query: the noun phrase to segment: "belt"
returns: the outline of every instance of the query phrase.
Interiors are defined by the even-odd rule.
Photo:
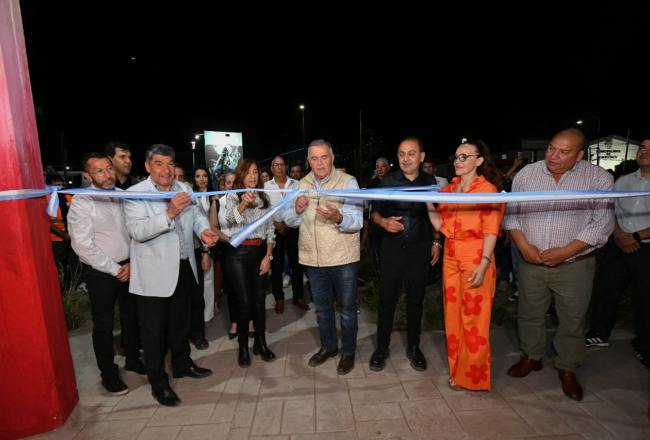
[[[123,265],[130,262],[130,259],[126,259],[117,263],[120,265]]]
[[[265,240],[259,239],[246,239],[240,244],[247,246],[260,246],[265,243]]]
[[[556,267],[576,262],[590,258],[594,257],[596,253],[596,249],[595,249],[590,252],[586,254],[582,255],[580,255],[568,261],[563,262],[554,267]]]

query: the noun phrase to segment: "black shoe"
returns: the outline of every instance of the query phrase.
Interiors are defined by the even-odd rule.
[[[355,360],[355,354],[353,353],[351,354],[342,354],[339,363],[337,367],[337,373],[340,375],[344,375],[350,372],[354,368]]]
[[[380,371],[384,369],[386,365],[386,360],[389,356],[389,351],[388,347],[379,346],[372,355],[370,359],[369,366],[370,370],[375,371]]]
[[[276,356],[268,347],[266,343],[258,342],[256,341],[253,346],[253,355],[261,355],[262,360],[266,362],[270,362],[275,360]]]
[[[187,370],[173,373],[173,377],[176,378],[188,377],[195,378],[203,378],[212,375],[212,370],[204,368],[198,366],[192,362],[190,366]]]
[[[237,332],[228,332],[228,337],[230,340],[234,339],[238,336]]]
[[[308,365],[311,367],[315,367],[320,365],[326,361],[329,358],[336,356],[338,353],[338,349],[331,351],[327,351],[323,348],[322,348],[309,359]]]
[[[129,390],[125,383],[117,376],[111,377],[102,379],[102,384],[107,391],[114,396],[118,396],[128,394]]]
[[[198,339],[190,339],[190,342],[199,350],[203,350],[208,349],[209,345],[208,341],[204,338],[200,338]]]
[[[247,346],[240,346],[239,348],[238,359],[238,363],[240,367],[245,368],[249,367],[251,364],[251,360],[248,348]]]
[[[425,357],[417,345],[409,347],[407,351],[407,357],[410,361],[410,365],[417,371],[423,371],[427,369],[427,362]]]
[[[138,360],[134,361],[130,361],[126,363],[124,369],[127,371],[131,371],[141,375],[146,375],[146,368],[142,361]]]
[[[170,407],[179,405],[181,402],[179,398],[175,392],[167,385],[165,388],[158,390],[152,388],[152,393],[155,399],[162,405],[166,406],[170,406]]]

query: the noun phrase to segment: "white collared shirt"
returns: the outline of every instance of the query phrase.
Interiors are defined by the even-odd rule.
[[[67,217],[72,248],[79,257],[81,261],[97,270],[115,276],[121,268],[120,262],[129,258],[130,237],[126,227],[122,205],[122,199],[103,197],[93,197],[92,195],[78,194],[73,197]],[[91,185],[91,189],[99,189]],[[122,191],[117,187],[115,191]]]
[[[299,189],[299,183],[298,181],[287,176],[287,180],[283,188],[281,188],[274,178],[264,183],[264,190],[290,189],[292,190]],[[269,198],[271,205],[270,207],[273,208],[284,199],[289,192],[273,192],[268,192],[267,195]],[[278,223],[283,221],[282,216],[281,210],[274,214],[273,220]]]

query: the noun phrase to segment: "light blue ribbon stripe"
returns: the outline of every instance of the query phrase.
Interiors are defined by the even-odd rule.
[[[242,189],[223,191],[195,192],[191,194],[192,199],[214,195],[252,191],[261,192],[281,192],[290,193],[281,202],[256,221],[246,226],[231,238],[231,244],[236,247],[262,224],[299,195],[304,194],[335,197],[348,199],[440,203],[470,204],[535,202],[567,200],[610,199],[630,197],[650,196],[650,191],[551,191],[503,193],[449,193],[437,192],[437,186],[424,186],[422,187],[406,187],[348,190],[344,189],[326,190],[308,190],[286,189],[265,190],[261,189]],[[177,192],[146,192],[110,191],[84,188],[63,190],[58,187],[49,187],[45,189],[28,189],[0,191],[0,200],[16,200],[40,197],[51,194],[47,208],[48,215],[55,216],[58,208],[58,194],[83,194],[101,197],[148,200],[173,198]]]

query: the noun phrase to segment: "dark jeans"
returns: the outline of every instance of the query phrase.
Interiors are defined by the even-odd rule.
[[[195,288],[192,290],[191,299],[190,337],[190,339],[196,341],[196,340],[205,339],[205,328],[204,311],[205,307],[204,290],[204,273],[201,265],[202,253],[200,248],[195,250],[195,255],[197,266],[198,283],[194,284]]]
[[[283,281],[283,275],[284,259],[285,251],[288,256],[291,270],[291,278],[293,299],[301,299],[304,297],[303,274],[303,270],[298,260],[298,229],[288,228],[287,235],[282,235],[276,232],[276,239],[275,246],[273,250],[272,271],[271,277],[273,297],[277,300],[284,300]]]
[[[424,242],[406,243],[401,240],[384,238],[381,243],[380,264],[380,300],[377,330],[377,346],[389,347],[396,305],[400,296],[402,285],[405,284],[407,299],[407,338],[409,347],[419,345],[421,328],[421,324],[427,272],[429,271],[431,258],[431,242]]]
[[[188,340],[190,324],[190,297],[196,283],[189,261],[181,259],[177,284],[171,297],[159,297],[137,296],[141,338],[148,378],[153,389],[158,390],[168,385],[168,377],[165,371],[164,361],[168,346],[171,350],[172,367],[174,371],[180,372],[188,369],[192,362],[190,356],[190,349]]]
[[[618,305],[626,289],[631,286],[635,313],[635,327],[636,337],[633,343],[635,349],[646,354],[650,354],[650,244],[643,243],[639,251],[628,254],[622,252],[612,238],[607,243],[604,253],[600,255],[599,262],[600,269],[597,279],[592,306],[590,333],[608,340],[615,324]]]
[[[113,378],[118,376],[118,367],[114,361],[113,329],[115,303],[117,300],[119,307],[122,339],[127,364],[138,361],[139,355],[137,301],[136,296],[128,293],[128,282],[122,282],[110,274],[98,271],[87,265],[83,265],[83,277],[88,288],[93,324],[92,335],[93,347],[97,364],[103,378]]]
[[[248,324],[252,317],[256,337],[265,343],[265,298],[264,279],[267,275],[259,276],[260,264],[266,253],[266,243],[259,246],[242,245],[236,248],[230,247],[226,252],[225,257],[222,261],[224,271],[232,281],[229,285],[228,300],[234,299],[237,304],[238,319],[237,323],[238,333],[238,338],[240,345],[248,344]]]
[[[322,347],[328,351],[332,351],[338,348],[334,306],[335,298],[341,308],[342,353],[347,354],[354,354],[356,350],[356,341],[358,329],[357,314],[357,276],[360,262],[356,262],[337,266],[327,267],[314,267],[306,266],[306,270],[311,286],[311,293],[316,309],[316,313]]]

